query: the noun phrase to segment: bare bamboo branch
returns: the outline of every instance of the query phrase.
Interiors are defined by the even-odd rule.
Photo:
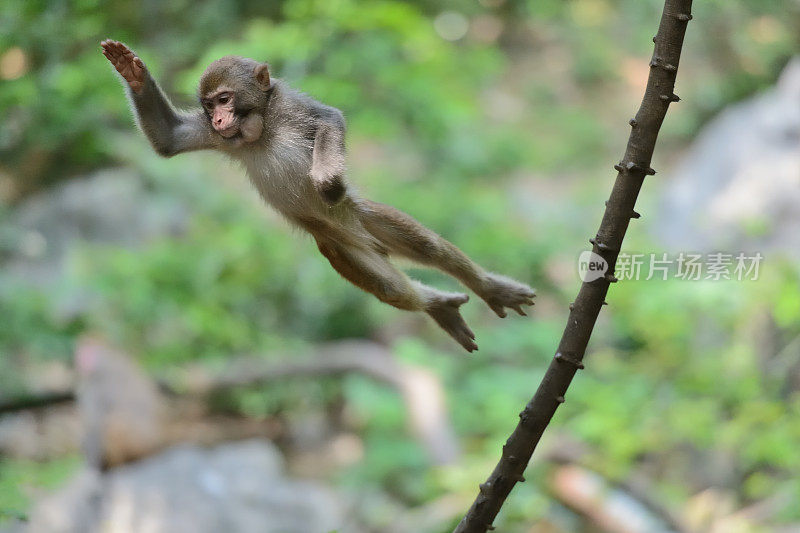
[[[558,348],[535,394],[520,414],[520,421],[504,446],[500,460],[488,479],[479,486],[480,492],[454,533],[478,533],[493,529],[492,523],[515,484],[524,480],[523,473],[537,444],[559,405],[564,402],[568,387],[577,371],[583,367],[582,360],[590,337],[610,284],[617,281],[613,274],[616,262],[630,219],[640,217],[633,209],[645,176],[655,174],[650,164],[658,133],[670,103],[680,101],[673,91],[687,24],[691,18],[692,0],[666,0],[657,34],[654,38],[655,48],[650,65],[650,74],[642,103],[635,117],[629,121],[631,132],[623,159],[614,167],[618,173],[597,234],[592,240],[593,252],[604,258],[609,265],[605,277],[582,284],[576,300],[570,307],[569,317]]]

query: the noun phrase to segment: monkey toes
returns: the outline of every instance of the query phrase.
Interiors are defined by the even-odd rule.
[[[425,311],[436,321],[436,323],[443,329],[469,352],[475,351],[479,348],[474,341],[475,335],[467,325],[460,313],[458,308],[470,299],[466,294],[452,293],[442,293],[438,300],[431,303]]]
[[[481,291],[480,295],[497,315],[502,318],[507,316],[505,309],[507,307],[515,310],[520,315],[527,316],[522,307],[524,305],[534,305],[535,291],[526,285],[509,278],[495,274],[488,274],[484,282],[485,288]]]
[[[146,69],[144,64],[125,44],[108,39],[101,42],[102,52],[105,56],[128,83],[132,90],[137,93],[141,91],[143,86]]]

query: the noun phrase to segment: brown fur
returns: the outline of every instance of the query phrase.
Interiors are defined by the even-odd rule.
[[[138,123],[158,153],[167,156],[191,150],[214,149],[224,152],[243,163],[251,180],[263,198],[293,223],[309,232],[316,240],[320,251],[340,275],[382,301],[400,309],[425,312],[468,351],[477,350],[473,335],[457,309],[469,299],[465,294],[443,292],[411,280],[388,260],[390,256],[400,256],[441,270],[453,276],[479,295],[501,317],[506,316],[506,306],[523,315],[522,305],[533,305],[534,292],[528,286],[505,277],[485,271],[451,243],[395,208],[361,198],[349,187],[345,178],[345,125],[342,113],[291,89],[279,80],[270,77],[267,64],[240,57],[227,56],[212,63],[203,75],[199,85],[199,96],[207,111],[180,112],[174,110],[140,60],[124,44],[106,40],[103,44],[105,54],[132,89],[128,93],[135,110]],[[232,107],[236,116],[237,133],[214,131],[208,110],[225,104],[225,114]],[[233,103],[215,100],[220,93],[232,93]]]

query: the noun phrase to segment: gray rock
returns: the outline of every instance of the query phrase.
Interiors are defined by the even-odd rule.
[[[207,449],[191,446],[179,446],[160,454],[101,475],[83,472],[59,492],[40,502],[33,510],[29,524],[13,526],[8,533],[91,533],[99,531],[121,533],[323,533],[334,531],[359,532],[358,528],[346,522],[346,507],[334,493],[317,483],[285,478],[283,459],[273,445],[261,440],[250,440]]]
[[[800,56],[789,63],[774,88],[725,110],[704,128],[662,192],[657,236],[669,249],[705,252],[724,250],[733,252],[780,251],[796,257],[800,256],[800,172]]]
[[[38,283],[52,281],[62,273],[70,251],[82,243],[135,245],[157,236],[182,232],[186,224],[187,211],[180,203],[148,191],[137,173],[125,170],[111,169],[98,172],[86,178],[72,180],[34,195],[15,208],[3,230],[2,244],[7,272],[26,280]]]

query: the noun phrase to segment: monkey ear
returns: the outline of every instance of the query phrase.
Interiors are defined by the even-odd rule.
[[[254,75],[262,90],[267,90],[271,87],[271,83],[268,65],[266,63],[262,63],[255,67],[254,71]]]

